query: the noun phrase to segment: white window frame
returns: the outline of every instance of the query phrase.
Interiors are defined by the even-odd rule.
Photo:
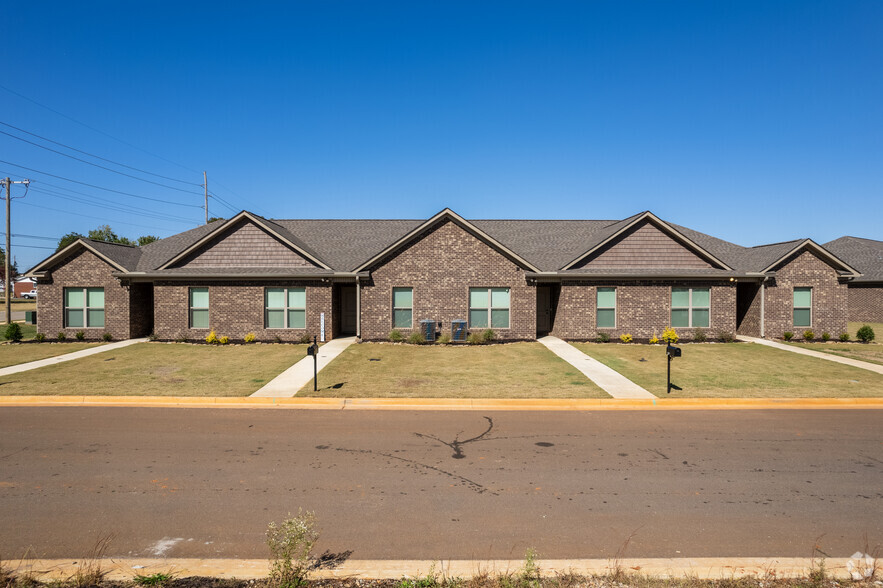
[[[511,287],[499,287],[493,286],[491,287],[472,287],[468,288],[467,296],[468,314],[468,324],[469,328],[499,329],[511,329],[512,299]],[[488,298],[488,307],[471,307],[471,293],[475,290],[486,290]],[[471,317],[473,310],[487,310],[488,314],[487,327],[473,327]],[[508,307],[493,307],[493,290],[506,290],[509,303]],[[493,310],[504,310],[508,311],[508,318],[506,327],[493,327]]]
[[[792,288],[792,323],[793,327],[806,328],[812,328],[814,316],[813,309],[813,288],[810,286],[796,286]],[[794,296],[798,290],[809,290],[810,299],[809,306],[794,306]],[[805,310],[809,310],[809,323],[806,325],[797,325],[794,321],[794,314],[796,310]]]
[[[205,310],[208,314],[209,310],[209,306],[199,307],[192,306],[193,295],[192,295],[194,290],[205,290],[210,303],[210,294],[209,287],[205,286],[197,287],[188,287],[188,327],[191,329],[207,329],[211,326],[201,327],[193,327],[193,310],[201,311]]]
[[[307,291],[306,287],[264,287],[264,328],[267,330],[305,330],[307,327]],[[268,307],[268,295],[269,290],[283,290],[284,306],[280,307]],[[304,294],[304,303],[303,307],[289,306],[289,290],[303,290]],[[269,327],[269,312],[270,310],[283,311],[283,327]],[[292,327],[290,324],[290,316],[289,311],[295,311],[302,310],[304,313],[304,327]]]
[[[596,287],[596,328],[603,329],[613,329],[617,328],[618,322],[618,288],[610,286],[602,286],[600,287]],[[598,325],[598,310],[614,310],[614,325],[609,327],[605,326],[603,327]],[[601,290],[613,290],[614,296],[614,306],[610,307],[602,307],[598,305],[598,295]]]
[[[63,298],[63,318],[64,328],[102,329],[106,328],[106,323],[107,319],[106,312],[106,297],[105,300],[105,305],[100,307],[88,307],[88,290],[101,290],[104,298],[106,291],[104,287],[65,287],[62,292]],[[80,290],[83,295],[83,307],[72,307],[66,306],[67,292]],[[70,326],[68,319],[68,310],[83,310],[83,326]],[[104,324],[99,326],[93,326],[89,325],[89,310],[100,310],[104,313]]]
[[[393,329],[412,329],[414,326],[414,288],[409,286],[398,286],[391,289],[391,299],[392,315],[391,317]],[[399,307],[395,306],[395,294],[397,290],[409,290],[411,294],[411,307]],[[397,310],[409,310],[411,314],[411,319],[408,326],[402,326],[396,325],[396,321],[395,318]]]
[[[711,307],[712,303],[711,298],[712,287],[671,287],[669,299],[670,305],[669,321],[672,328],[711,328]],[[675,289],[680,290],[688,290],[689,298],[688,306],[685,307],[681,306],[675,307],[672,303],[672,295]],[[708,324],[705,326],[695,327],[693,324],[693,310],[708,309]],[[697,289],[708,290],[708,306],[697,307],[693,303],[693,291]],[[688,325],[677,327],[673,326],[672,313],[675,310],[687,310],[688,316]]]

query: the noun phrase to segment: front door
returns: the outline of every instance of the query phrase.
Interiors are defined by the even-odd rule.
[[[539,285],[537,288],[537,337],[548,335],[552,328],[552,294],[550,286]]]
[[[340,334],[346,336],[355,335],[357,327],[356,322],[356,286],[341,286],[340,291]]]

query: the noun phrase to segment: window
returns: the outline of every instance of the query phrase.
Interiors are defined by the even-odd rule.
[[[793,325],[796,327],[807,327],[811,326],[812,314],[812,288],[808,287],[795,287],[793,291]]]
[[[193,287],[189,289],[189,316],[190,328],[209,328],[209,292],[207,287]]]
[[[469,288],[469,325],[473,328],[509,328],[510,288]]]
[[[98,328],[105,326],[104,294],[104,288],[64,288],[63,294],[64,298],[64,319],[65,327],[75,327]]]
[[[304,286],[297,288],[265,288],[265,324],[267,329],[302,329],[306,328],[306,294]]]
[[[710,305],[710,288],[672,288],[671,301],[671,327],[709,327]]]
[[[596,294],[596,324],[598,328],[612,328],[616,326],[616,288],[610,287],[598,287]]]
[[[413,323],[413,288],[393,288],[393,328],[411,328]]]

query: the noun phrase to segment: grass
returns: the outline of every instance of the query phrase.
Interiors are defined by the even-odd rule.
[[[319,391],[312,392],[312,381],[299,392],[298,396],[365,398],[370,397],[399,398],[609,398],[609,396],[574,368],[536,342],[481,346],[451,346],[429,345],[423,346],[380,343],[364,343],[351,346],[319,374]]]
[[[11,302],[11,311],[14,312],[36,310],[36,300],[18,299],[13,299]],[[5,300],[0,297],[0,311],[5,312]]]
[[[848,322],[848,332],[852,341],[857,341],[857,331],[864,325],[870,325],[875,334],[875,342],[879,343],[879,342],[883,341],[883,323],[863,322]],[[832,334],[832,338],[836,338],[839,333],[837,334]]]
[[[142,343],[69,362],[45,367],[0,378],[0,395],[86,395],[227,396],[248,396],[306,355],[306,345],[271,344],[213,347],[215,346],[152,342]]]
[[[797,342],[787,343],[789,344],[798,347],[848,358],[860,360],[881,365],[883,365],[883,344],[876,343],[866,344],[861,343],[819,342],[811,343]]]
[[[869,371],[751,343],[681,345],[683,356],[672,361],[672,382],[682,388],[666,395],[666,361],[665,347],[661,345],[635,345],[575,343],[576,347],[620,373],[659,397],[752,398],[816,398],[883,397],[883,376]]]
[[[0,344],[0,368],[25,363],[78,351],[99,345],[99,343],[51,343],[46,342],[38,344]]]

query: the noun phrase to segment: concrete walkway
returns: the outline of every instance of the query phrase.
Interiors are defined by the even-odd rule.
[[[306,356],[251,395],[253,397],[289,398],[293,396],[314,377],[314,359],[310,356]],[[317,367],[319,372],[348,347],[356,341],[355,337],[337,338],[319,347]]]
[[[623,399],[636,399],[657,398],[652,394],[612,369],[585,354],[557,337],[546,336],[537,340],[559,357],[573,366],[614,398]]]
[[[78,359],[92,355],[102,353],[113,350],[148,341],[148,338],[139,338],[110,343],[79,351],[35,361],[11,366],[0,369],[0,376],[4,376]]]
[[[883,365],[875,364],[868,362],[811,350],[764,339],[738,335],[737,339],[743,341],[764,345],[803,355],[805,355],[843,364],[883,374]]]

